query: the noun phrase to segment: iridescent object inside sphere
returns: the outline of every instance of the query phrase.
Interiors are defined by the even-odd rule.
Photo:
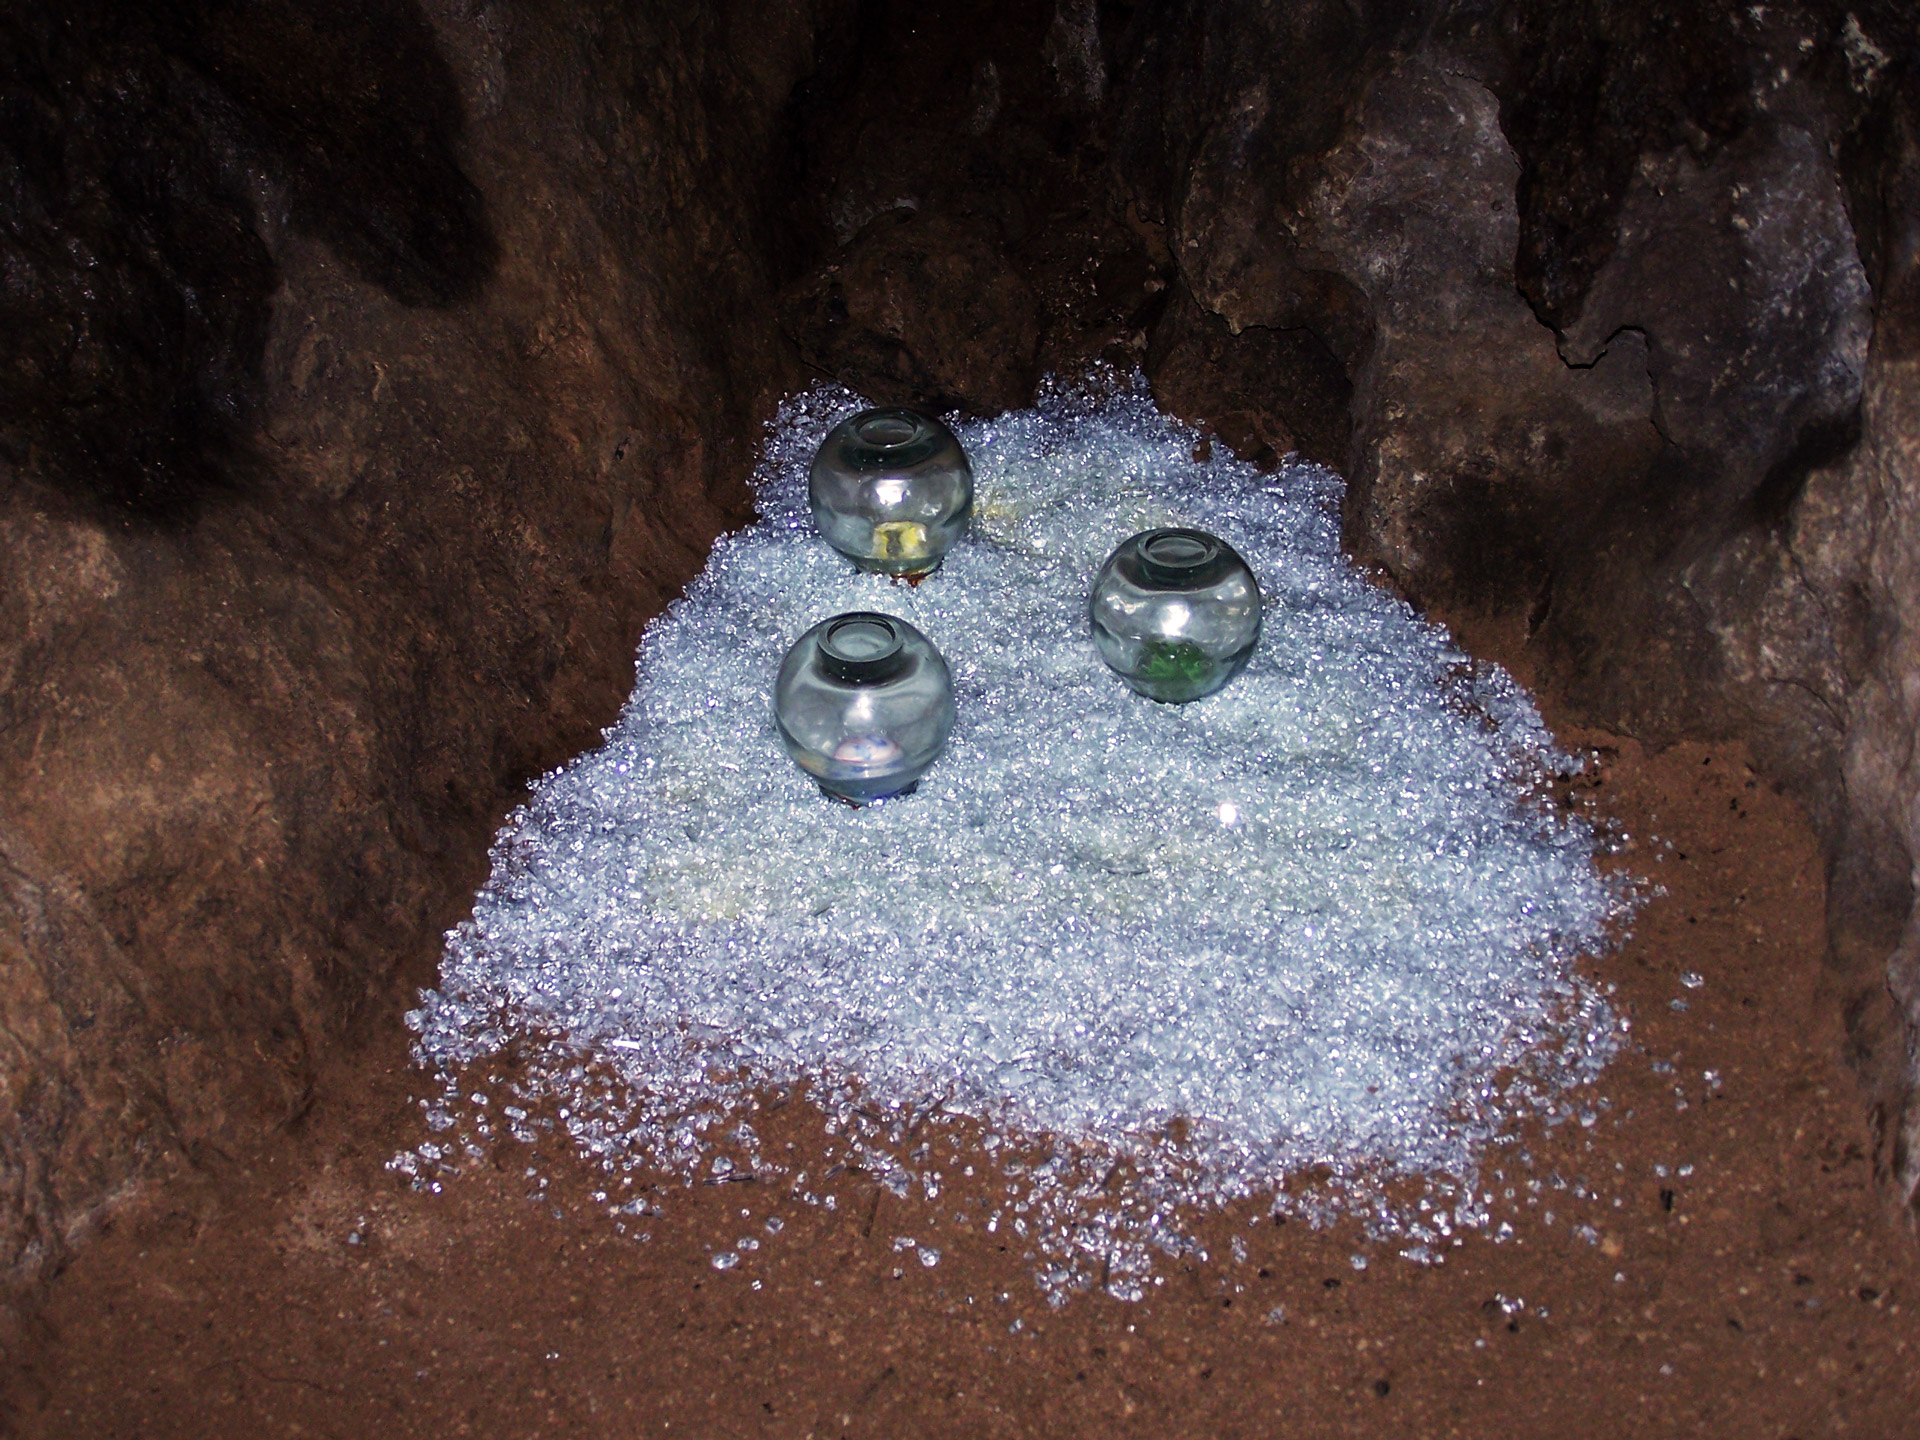
[[[836,615],[811,629],[787,652],[776,681],[774,703],[776,723],[789,754],[830,795],[858,804],[910,791],[944,751],[956,712],[949,669],[936,647],[918,629],[898,618],[869,611]]]
[[[822,535],[861,569],[914,579],[934,570],[966,528],[973,510],[973,470],[955,435],[939,421],[904,407],[862,411],[835,426],[820,446],[809,473],[811,511]]]
[[[1089,611],[1094,642],[1105,663],[1137,691],[1159,701],[1179,703],[1198,699],[1221,689],[1244,667],[1258,643],[1263,605],[1258,584],[1244,559],[1220,538],[1199,530],[1168,528],[1138,533],[1115,548],[1100,570],[1090,596]]]

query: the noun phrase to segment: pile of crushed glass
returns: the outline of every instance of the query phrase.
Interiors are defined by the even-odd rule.
[[[1247,1196],[1320,1222],[1348,1215],[1416,1260],[1434,1260],[1489,1219],[1473,1188],[1478,1152],[1527,1117],[1547,1125],[1592,1116],[1589,1086],[1624,1027],[1575,962],[1606,947],[1633,904],[1626,883],[1597,869],[1594,824],[1551,803],[1548,781],[1575,769],[1510,676],[1469,657],[1343,557],[1338,534],[1339,477],[1296,460],[1263,474],[1159,413],[1142,383],[1108,376],[1045,391],[1036,409],[948,426],[823,386],[786,402],[768,431],[754,526],[719,540],[704,571],[644,636],[633,697],[599,749],[544,777],[502,831],[471,918],[449,934],[439,986],[409,1018],[444,1093],[426,1107],[434,1136],[390,1164],[430,1188],[500,1143],[555,1124],[608,1181],[599,1196],[623,1227],[644,1235],[648,1182],[750,1172],[813,1204],[837,1205],[836,1185],[766,1150],[752,1121],[766,1097],[801,1094],[823,1113],[829,1152],[941,1218],[938,1197],[962,1151],[1006,1170],[1003,1201],[976,1222],[1017,1234],[1050,1296],[1098,1285],[1125,1300],[1154,1282],[1154,1256],[1191,1249],[1194,1219]],[[493,1093],[480,1077],[508,1053],[515,1064]]]

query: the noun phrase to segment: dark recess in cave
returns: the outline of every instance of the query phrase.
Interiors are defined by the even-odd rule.
[[[13,462],[70,497],[140,521],[183,520],[209,495],[271,478],[249,444],[278,268],[261,233],[281,225],[325,242],[342,263],[407,306],[448,306],[475,295],[491,271],[495,253],[480,194],[458,164],[462,100],[425,20],[413,2],[289,0],[253,5],[167,0],[147,7],[86,0],[73,6],[11,6],[0,22],[0,233],[7,277],[0,313],[9,348],[0,396],[0,442]]]
[[[1752,119],[1749,99],[1756,66],[1764,62],[1725,21],[1725,0],[1685,0],[1650,6],[1629,0],[1576,0],[1553,6],[1508,5],[1499,16],[1506,63],[1501,108],[1501,127],[1521,160],[1521,237],[1515,260],[1516,283],[1545,324],[1562,331],[1579,317],[1593,279],[1614,251],[1615,227],[1627,187],[1643,153],[1685,146],[1703,161],[1742,133]]]

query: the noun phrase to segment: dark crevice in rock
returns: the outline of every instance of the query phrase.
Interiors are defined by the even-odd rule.
[[[1570,5],[1503,5],[1497,23],[1506,62],[1493,87],[1502,96],[1501,125],[1523,165],[1517,195],[1522,222],[1515,261],[1516,282],[1544,324],[1558,332],[1578,320],[1589,289],[1614,252],[1617,220],[1641,156],[1684,146],[1703,163],[1741,134],[1751,119],[1750,96],[1757,70],[1767,59],[1751,22],[1742,27],[1738,9],[1718,0],[1649,6],[1625,0],[1578,0]]]
[[[1890,360],[1905,360],[1920,350],[1920,242],[1914,238],[1920,218],[1920,12],[1901,4],[1882,3],[1860,8],[1853,25],[1870,51],[1851,61],[1843,44],[1832,64],[1849,66],[1849,74],[1865,91],[1865,103],[1840,136],[1839,165],[1862,261],[1876,297],[1876,347]]]
[[[984,413],[1027,404],[1040,377],[1103,355],[1127,368],[1137,363],[1163,303],[1167,260],[1152,228],[1129,218],[1107,181],[1102,117],[1088,88],[1108,71],[1104,55],[1091,52],[1090,13],[1077,19],[1044,3],[986,7],[975,0],[946,0],[930,7],[871,9],[853,57],[836,63],[833,89],[822,77],[796,112],[808,196],[797,231],[811,240],[812,263],[786,286],[778,309],[781,328],[814,370],[884,402]]]
[[[406,305],[445,305],[473,296],[493,266],[493,245],[478,192],[458,164],[462,102],[424,19],[413,5],[283,3],[239,8],[209,3],[16,7],[0,22],[0,165],[7,192],[0,232],[11,278],[0,296],[0,320],[9,338],[8,382],[0,392],[0,442],[13,462],[71,495],[141,519],[185,518],[209,492],[262,481],[269,470],[249,442],[263,397],[261,367],[279,271],[261,232],[283,224],[328,243],[341,261]]]
[[[1145,361],[1157,401],[1170,413],[1202,420],[1241,457],[1270,465],[1292,452],[1334,467],[1344,466],[1350,442],[1349,402],[1352,390],[1346,367],[1311,328],[1250,326],[1234,335],[1222,318],[1202,310],[1184,284],[1176,284],[1164,316],[1154,328]]]
[[[1859,405],[1840,415],[1822,415],[1803,426],[1785,454],[1771,465],[1749,499],[1755,521],[1776,530],[1785,525],[1812,472],[1843,462],[1859,443],[1865,427]]]

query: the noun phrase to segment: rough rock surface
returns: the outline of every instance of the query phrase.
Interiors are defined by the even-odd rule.
[[[1115,206],[1096,138],[1105,80],[1092,6],[1053,7],[1046,1],[934,0],[863,11],[857,40],[843,35],[823,48],[823,67],[794,110],[794,145],[805,176],[793,218],[809,262],[781,299],[780,324],[812,368],[878,400],[983,415],[1028,404],[1039,376],[1103,356],[1129,368],[1139,362],[1165,297],[1169,264],[1158,226],[1140,226]]]
[[[811,276],[784,299],[783,321],[805,357],[820,369],[879,403],[918,403],[940,413],[960,409],[983,415],[1021,406],[1032,396],[1040,338],[1037,303],[1030,286],[1009,263],[990,225],[900,208],[870,221],[840,259]]]
[[[399,5],[327,7],[285,0],[243,11],[163,6],[149,23],[108,4],[4,21],[7,290],[10,353],[0,412],[8,462],[0,494],[0,1264],[17,1279],[44,1272],[115,1190],[159,1165],[214,1165],[245,1128],[299,1121],[319,1055],[407,960],[421,967],[480,868],[489,831],[525,776],[565,757],[618,709],[640,628],[748,507],[742,482],[770,396],[799,377],[768,318],[785,205],[780,119],[824,21],[810,6]]]
[[[1914,765],[1917,608],[1913,276],[1920,236],[1914,142],[1920,32],[1908,6],[1811,3],[1756,8],[1718,0],[1654,7],[1600,0],[1550,7],[1487,0],[1469,3],[1142,6],[1111,39],[1113,165],[1142,215],[1165,223],[1181,286],[1237,336],[1281,324],[1318,336],[1351,377],[1348,542],[1414,599],[1452,612],[1521,617],[1544,667],[1600,721],[1654,738],[1742,734],[1810,811],[1829,844],[1833,975],[1848,1009],[1856,1054],[1882,1104],[1883,1155],[1911,1197],[1920,1185],[1920,1121],[1895,1122],[1920,1073],[1920,932],[1913,917],[1920,788]]]
[[[1246,327],[1235,334],[1220,316],[1203,309],[1184,286],[1178,286],[1154,331],[1145,361],[1159,403],[1170,412],[1203,421],[1241,456],[1266,465],[1294,451],[1334,468],[1344,465],[1350,442],[1349,405],[1351,386],[1345,367],[1316,333],[1303,327]]]
[[[1810,583],[1824,604],[1849,615],[1852,629],[1842,760],[1845,809],[1836,828],[1831,928],[1838,956],[1850,974],[1872,976],[1891,947],[1889,987],[1908,1026],[1905,1037],[1910,1076],[1920,1069],[1920,906],[1914,903],[1920,844],[1920,425],[1920,56],[1910,42],[1899,72],[1881,77],[1886,97],[1867,123],[1880,129],[1855,190],[1857,211],[1875,219],[1863,232],[1879,242],[1864,248],[1879,304],[1876,331],[1867,366],[1858,446],[1832,470],[1812,476],[1797,508],[1806,510]],[[1885,1121],[1897,1130],[1896,1165],[1909,1198],[1920,1196],[1920,1104],[1908,1103],[1903,1116],[1890,1105]],[[1881,1044],[1879,1065],[1891,1071],[1885,1052],[1897,1054],[1897,1033]]]

